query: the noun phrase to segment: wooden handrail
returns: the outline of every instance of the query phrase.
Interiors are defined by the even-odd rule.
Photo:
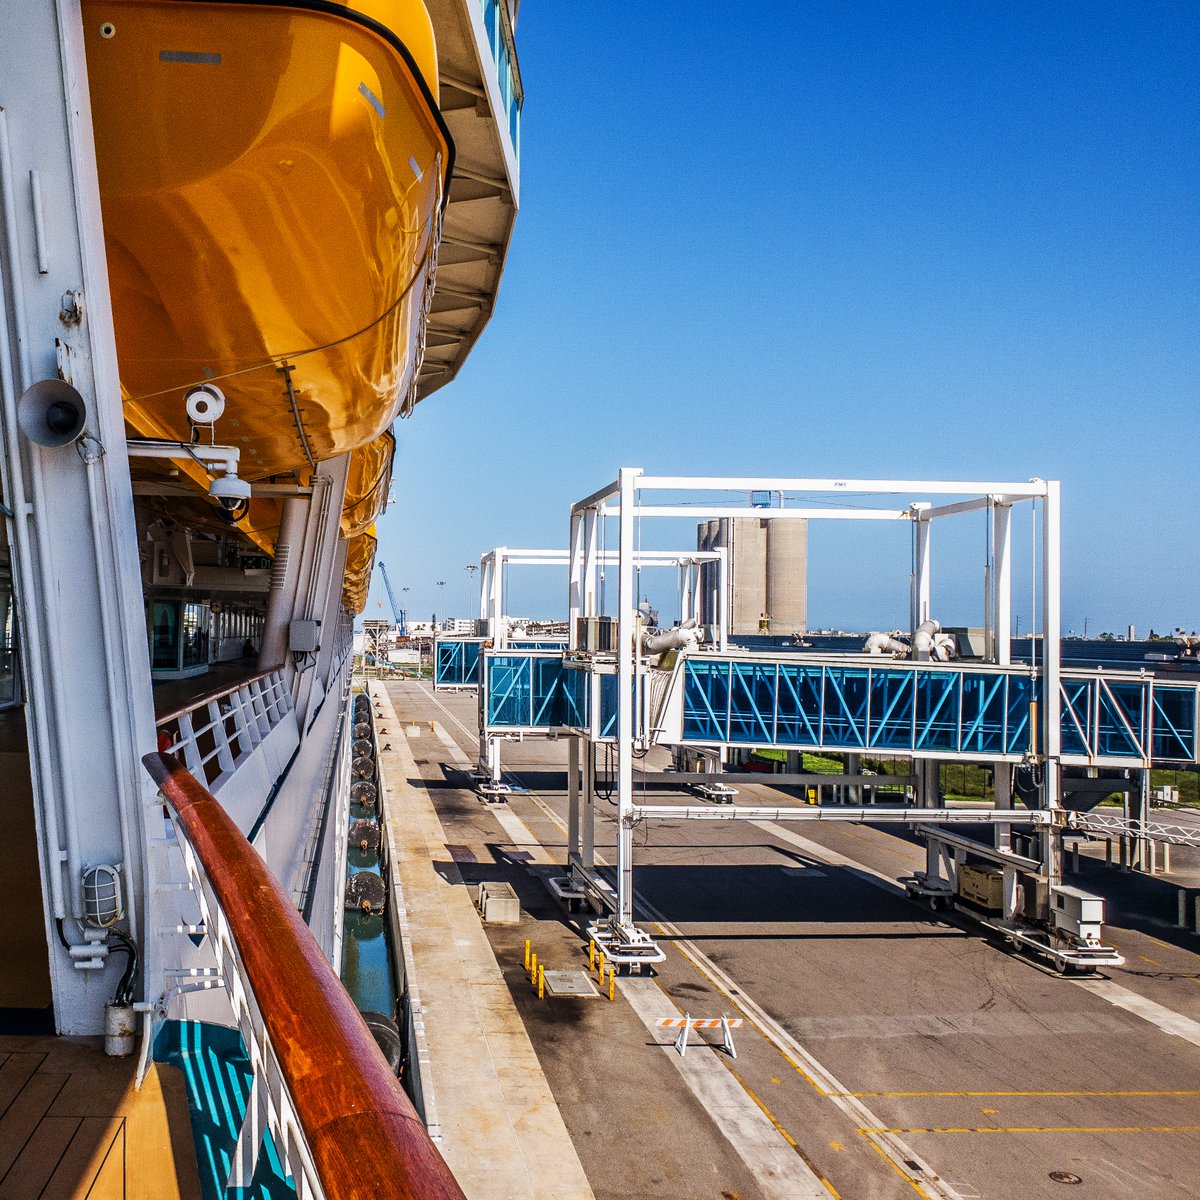
[[[276,673],[278,668],[264,671],[260,671],[240,679],[224,687],[206,693],[162,714],[156,714],[155,721],[156,727],[175,721],[205,705],[222,699],[241,688],[265,679]]]
[[[327,1200],[465,1200],[464,1195],[349,996],[283,888],[216,799],[172,755],[156,753],[142,759],[176,816],[224,912]]]

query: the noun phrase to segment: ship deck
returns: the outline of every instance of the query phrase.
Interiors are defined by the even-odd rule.
[[[118,1059],[105,1056],[99,1040],[0,1035],[0,1200],[200,1200],[200,1191],[183,1077],[175,1068],[152,1065],[140,1089],[135,1089],[136,1057]]]
[[[504,743],[509,804],[488,809],[469,790],[463,770],[475,753],[475,698],[405,682],[380,684],[395,714],[381,738],[400,758],[380,757],[390,789],[397,777],[436,814],[421,833],[430,871],[462,911],[463,942],[443,939],[440,951],[461,975],[483,970],[506,983],[485,1000],[520,1020],[537,1060],[534,1069],[549,1087],[593,1194],[603,1200],[681,1196],[947,1198],[1058,1196],[1077,1177],[1094,1197],[1191,1197],[1200,1154],[1200,937],[1172,927],[1176,894],[1197,870],[1191,852],[1175,854],[1171,876],[1154,878],[1106,868],[1096,846],[1070,880],[1109,898],[1108,936],[1126,957],[1126,966],[1092,978],[1067,979],[991,944],[975,926],[935,917],[906,898],[896,879],[923,863],[923,849],[901,832],[847,824],[664,822],[636,832],[638,918],[668,953],[655,979],[617,979],[615,999],[536,998],[522,967],[526,938],[548,970],[587,968],[582,927],[552,901],[542,879],[565,846],[565,748],[561,742]],[[478,994],[451,990],[435,1008],[425,990],[442,967],[411,938],[428,1035],[454,1041],[455,1006],[486,1025],[490,1011]],[[685,1014],[742,1017],[735,1060],[696,1041],[683,1059],[654,1019]],[[492,879],[513,883],[523,907],[519,926],[481,925],[469,901],[471,886]],[[448,1098],[463,1060],[433,1056],[427,1066],[449,1158],[464,1131]],[[464,1180],[468,1196],[556,1195],[557,1158],[534,1159],[536,1193],[503,1181]],[[766,784],[741,787],[738,803],[791,803],[794,799]],[[611,859],[616,829],[603,802],[596,852]]]

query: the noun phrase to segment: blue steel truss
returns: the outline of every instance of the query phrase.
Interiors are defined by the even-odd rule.
[[[1027,668],[975,670],[920,663],[846,664],[815,661],[725,660],[697,657],[686,660],[684,671],[683,742],[907,754],[944,758],[1020,758],[1032,749],[1030,714],[1037,686]],[[1063,676],[1062,760],[1083,763],[1193,762],[1197,760],[1197,687],[1146,680],[1110,679],[1097,672],[1075,672]]]
[[[1040,685],[1026,666],[975,668],[932,663],[894,662],[852,664],[814,659],[720,659],[703,655],[683,660],[682,743],[921,756],[965,760],[1020,759],[1034,748],[1032,720]],[[1073,764],[1195,763],[1200,749],[1198,686],[1077,671],[1062,676],[1062,761]],[[589,672],[585,664],[567,665],[560,653],[515,651],[487,655],[487,727],[492,730],[588,729],[593,695],[599,706],[597,737],[616,736],[617,676]],[[1045,728],[1037,729],[1037,746],[1045,746]]]
[[[1025,670],[975,672],[913,664],[847,665],[816,662],[738,661],[689,658],[684,666],[683,741],[753,746],[966,757],[1020,757],[1029,747],[1029,708],[1033,693],[1033,682]]]
[[[482,640],[448,639],[435,642],[435,658],[434,683],[436,688],[473,688],[478,686],[480,654],[483,644]]]

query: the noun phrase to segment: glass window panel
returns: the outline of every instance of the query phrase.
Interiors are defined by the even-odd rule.
[[[1196,689],[1155,685],[1153,695],[1154,722],[1153,727],[1153,757],[1158,760],[1195,761],[1197,748],[1195,736],[1197,696]]]
[[[957,673],[933,671],[921,671],[917,680],[915,749],[957,751],[959,711],[959,677]]]
[[[1143,687],[1138,683],[1109,683],[1100,689],[1099,710],[1099,743],[1097,749],[1099,755],[1117,757],[1141,757]]]
[[[753,744],[773,744],[773,736],[776,682],[774,665],[732,663],[730,679],[730,741]]]
[[[530,661],[527,656],[500,655],[490,659],[490,685],[488,691],[489,724],[495,726],[528,727],[530,715],[531,697],[531,674]]]
[[[684,740],[725,741],[729,698],[729,662],[698,662],[689,659],[685,664],[685,676],[683,734]]]
[[[160,669],[176,669],[179,665],[180,633],[180,607],[179,602],[156,600],[152,602],[151,625],[152,651],[152,667]]]
[[[910,670],[873,668],[871,674],[870,713],[870,745],[874,747],[888,747],[911,748],[913,735],[912,727],[915,703],[915,686],[914,675]]]
[[[865,746],[869,695],[868,673],[865,669],[830,667],[825,671],[823,741],[829,747],[859,748]]]
[[[1006,722],[1005,747],[1008,754],[1024,754],[1031,748],[1031,742],[1029,718],[1033,687],[1032,681],[1028,675],[1009,675],[1006,686]]]
[[[973,753],[1004,753],[1005,691],[1005,676],[1000,674],[963,675],[962,688],[962,751]]]
[[[777,708],[777,744],[797,747],[814,748],[820,745],[822,669],[817,667],[787,664],[781,664],[779,670]]]
[[[1093,690],[1088,681],[1066,679],[1062,681],[1063,709],[1061,716],[1062,742],[1062,753],[1074,755],[1089,755],[1088,739],[1092,728],[1092,712]]]

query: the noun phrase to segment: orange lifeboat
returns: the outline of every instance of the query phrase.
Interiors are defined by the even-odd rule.
[[[302,0],[287,4],[174,0],[84,0],[83,11],[101,196],[122,389],[128,426],[141,436],[191,440],[183,393],[198,382],[215,382],[229,400],[215,437],[241,449],[240,474],[249,481],[295,471],[378,440],[412,401],[454,148],[437,107],[437,59],[429,16],[420,0],[361,0],[355,8]]]

